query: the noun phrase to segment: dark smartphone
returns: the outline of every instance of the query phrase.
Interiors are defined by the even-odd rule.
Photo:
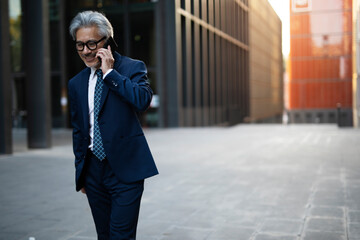
[[[104,48],[106,48],[107,49],[109,45],[110,45],[112,53],[116,50],[118,46],[114,39],[111,36],[106,42],[103,47]],[[101,64],[101,59],[99,56],[98,58]]]
[[[103,47],[104,48],[106,48],[107,49],[110,44],[111,50],[112,52],[116,50],[117,49],[117,45],[115,41],[111,36],[106,42]]]

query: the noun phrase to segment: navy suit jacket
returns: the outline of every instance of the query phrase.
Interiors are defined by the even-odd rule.
[[[136,112],[144,111],[149,107],[153,93],[147,80],[147,72],[145,64],[141,61],[136,60],[126,57],[114,52],[114,68],[105,78],[101,100],[98,121],[105,151],[108,161],[118,179],[125,183],[129,183],[145,179],[154,175],[158,174],[157,169],[140,124]],[[81,179],[90,140],[89,131],[88,85],[91,68],[85,68],[68,82],[68,92],[70,104],[71,121],[73,128],[73,149],[75,157],[76,181],[76,190],[78,191],[84,186]]]

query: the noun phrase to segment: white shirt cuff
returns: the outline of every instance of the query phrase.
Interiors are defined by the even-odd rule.
[[[114,69],[110,69],[103,75],[103,79],[110,73],[112,73],[110,72]]]

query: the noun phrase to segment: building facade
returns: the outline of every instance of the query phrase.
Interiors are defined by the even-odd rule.
[[[250,0],[250,19],[249,23],[250,39],[250,57],[249,61],[250,73],[250,104],[249,121],[254,122],[281,122],[284,108],[283,85],[283,75],[284,71],[283,67],[282,46],[282,25],[281,21],[267,0]]]
[[[290,41],[289,76],[289,111],[290,121],[296,123],[334,123],[339,122],[343,125],[352,125],[352,109],[353,105],[352,88],[352,0],[290,0]]]
[[[148,68],[150,83],[155,93],[152,107],[140,117],[143,125],[151,127],[160,127],[232,125],[244,122],[256,122],[276,116],[282,111],[282,89],[281,24],[266,0],[181,0],[80,0],[76,1],[44,0],[35,0],[30,4],[25,0],[10,0],[10,43],[12,70],[11,81],[12,87],[12,108],[11,115],[14,127],[29,127],[29,117],[36,109],[29,91],[29,86],[38,85],[45,86],[40,93],[37,88],[32,90],[44,104],[46,116],[38,116],[37,124],[55,127],[70,127],[67,94],[67,81],[84,67],[76,52],[73,41],[68,34],[68,27],[72,18],[81,10],[96,10],[104,13],[113,25],[119,52],[130,57],[143,60]],[[38,80],[30,78],[27,60],[31,62],[31,53],[35,50],[45,54],[39,57],[44,74]],[[33,49],[29,49],[29,38],[37,46]],[[36,44],[36,35],[40,39],[42,44]],[[37,132],[38,126],[33,126],[32,132]],[[49,136],[48,127],[43,134]],[[13,14],[13,9],[18,9],[18,14]],[[35,31],[40,31],[38,35],[30,34]],[[32,18],[33,14],[43,18]],[[43,21],[39,26],[38,20]],[[2,29],[7,28],[2,24]]]
[[[178,122],[179,126],[231,125],[242,122],[249,114],[249,37],[248,24],[249,12],[248,1],[202,1],[178,0],[175,3],[176,35],[177,76],[178,96]]]
[[[356,128],[360,127],[360,18],[359,20],[360,14],[360,1],[358,0],[353,0],[353,19],[352,17],[353,25],[353,46],[352,57],[353,65],[352,63],[353,69],[352,67],[353,72],[352,76],[353,76],[352,82],[353,86],[353,97],[352,101],[353,105],[353,124]]]

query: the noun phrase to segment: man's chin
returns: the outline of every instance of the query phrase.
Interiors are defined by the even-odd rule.
[[[87,67],[94,68],[99,68],[100,66],[100,61],[98,61],[94,63],[88,63],[84,61],[84,62]]]

